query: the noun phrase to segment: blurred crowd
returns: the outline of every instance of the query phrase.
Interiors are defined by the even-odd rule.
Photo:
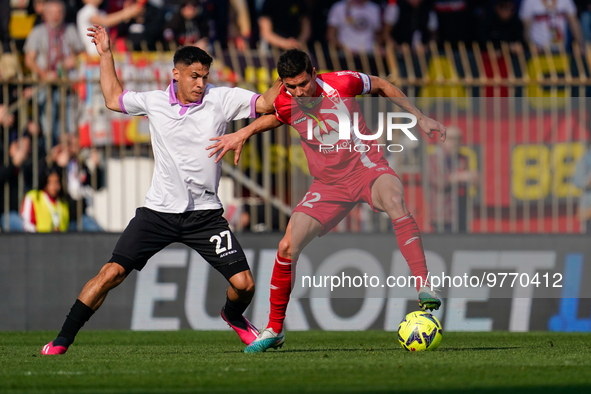
[[[3,160],[0,164],[0,184],[3,188],[0,194],[0,229],[14,231],[41,232],[62,232],[70,230],[102,231],[93,218],[87,214],[91,197],[90,189],[98,191],[104,184],[104,167],[98,151],[94,149],[81,153],[76,133],[64,135],[64,140],[54,146],[47,152],[44,135],[40,131],[40,125],[32,121],[27,122],[24,130],[17,130],[14,116],[7,112],[7,106],[0,104],[0,121],[2,142],[8,141],[8,151],[5,152],[4,143],[0,145],[0,156]]]
[[[31,53],[41,41],[47,45],[47,40],[61,41],[65,49],[62,73],[68,71],[68,56],[85,50],[90,56],[96,53],[86,33],[86,27],[97,24],[110,28],[110,32],[120,49],[155,50],[160,44],[163,49],[189,44],[204,47],[215,40],[225,46],[232,42],[239,48],[249,47],[254,48],[261,42],[284,49],[298,47],[316,42],[331,43],[354,52],[372,52],[375,45],[383,46],[389,43],[417,46],[433,40],[439,43],[448,41],[453,45],[460,41],[469,42],[533,42],[537,47],[553,46],[574,41],[581,42],[591,39],[591,0],[304,0],[32,0],[0,0],[1,17],[0,34],[4,52],[11,51],[10,41],[14,39],[16,50]],[[29,62],[35,72],[44,71]]]

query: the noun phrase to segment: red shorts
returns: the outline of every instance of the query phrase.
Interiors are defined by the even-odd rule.
[[[319,236],[323,236],[336,226],[359,202],[367,202],[373,210],[377,212],[379,211],[373,207],[371,195],[371,188],[376,179],[382,175],[387,174],[391,174],[399,178],[397,174],[388,166],[385,160],[373,168],[359,167],[338,182],[333,184],[326,184],[314,179],[313,183],[304,197],[292,212],[302,212],[312,217],[320,222],[322,226],[322,230]]]

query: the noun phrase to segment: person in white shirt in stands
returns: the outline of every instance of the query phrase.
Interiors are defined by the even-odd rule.
[[[552,50],[559,50],[561,45],[567,45],[567,29],[570,28],[573,40],[581,45],[583,42],[582,30],[577,15],[577,11],[573,0],[523,0],[519,10],[519,17],[522,21],[524,25],[524,34],[527,41],[531,42],[540,50],[548,47]]]
[[[373,52],[373,46],[382,28],[381,8],[376,4],[367,0],[341,0],[333,5],[329,11],[328,17],[327,40],[340,48],[346,48],[354,53]]]
[[[84,6],[78,12],[76,16],[76,23],[79,35],[86,49],[87,55],[92,56],[97,54],[95,47],[91,39],[87,35],[87,28],[91,27],[96,24],[109,28],[117,25],[127,20],[134,18],[143,12],[143,5],[139,1],[119,11],[108,14],[100,11],[98,8],[104,0],[83,0]]]
[[[123,89],[116,75],[108,34],[103,27],[96,25],[88,29],[100,56],[100,83],[107,107],[111,110],[148,118],[155,165],[152,184],[145,198],[145,205],[137,209],[136,214],[122,234],[108,263],[104,265],[97,276],[87,282],[71,309],[57,338],[43,347],[42,354],[53,355],[65,353],[73,342],[78,331],[101,305],[109,291],[121,283],[133,269],[141,270],[149,258],[173,242],[181,242],[194,249],[229,281],[226,303],[220,315],[238,334],[243,342],[247,344],[255,340],[259,332],[242,316],[254,294],[254,283],[243,250],[222,215],[223,209],[217,194],[222,165],[206,155],[206,145],[210,144],[210,138],[222,136],[232,120],[255,117],[257,113],[273,112],[273,101],[279,92],[280,82],[262,96],[240,88],[215,87],[207,83],[212,59],[205,51],[193,46],[179,48],[174,55],[173,79],[166,91],[132,92]]]

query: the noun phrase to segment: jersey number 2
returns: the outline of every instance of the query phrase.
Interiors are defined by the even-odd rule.
[[[229,230],[225,230],[220,233],[220,235],[215,235],[211,237],[209,241],[212,242],[216,242],[216,254],[220,254],[226,251],[227,250],[231,250],[232,248],[232,242],[231,235]],[[227,247],[222,247],[222,237],[226,236],[227,242]]]
[[[304,198],[300,204],[306,207],[313,208],[313,207],[312,203],[315,202],[319,201],[321,197],[320,193],[314,192],[315,193],[307,192]],[[309,194],[312,194],[312,199],[306,201],[306,198],[307,200]]]

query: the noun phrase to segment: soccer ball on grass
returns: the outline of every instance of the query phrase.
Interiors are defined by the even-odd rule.
[[[439,345],[442,339],[442,327],[438,320],[430,313],[422,311],[408,313],[400,324],[398,330],[398,338],[401,345],[405,350],[414,351],[435,350]]]

